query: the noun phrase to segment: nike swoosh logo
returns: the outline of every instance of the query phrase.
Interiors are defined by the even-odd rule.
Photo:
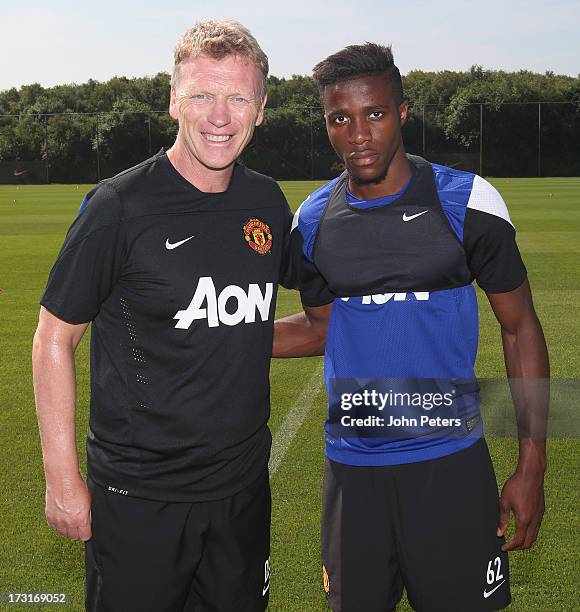
[[[22,175],[26,173],[27,171],[28,170],[24,170],[18,171],[20,170],[14,170],[14,176],[17,177]]]
[[[167,250],[171,250],[176,248],[182,245],[190,240],[196,236],[193,235],[185,239],[175,243],[170,243],[168,238],[166,241],[165,246]]]
[[[268,592],[270,584],[269,583],[264,587],[263,588],[262,596],[266,596],[264,595]]]
[[[407,222],[408,221],[412,220],[430,211],[426,210],[419,213],[413,215],[407,216],[407,214],[405,212],[403,215],[403,221]]]
[[[506,582],[504,580],[500,583],[490,591],[483,590],[483,597],[487,599],[489,597]]]

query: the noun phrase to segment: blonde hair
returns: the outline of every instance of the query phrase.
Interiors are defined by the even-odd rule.
[[[229,56],[238,56],[254,64],[260,71],[262,75],[262,97],[264,96],[269,68],[267,57],[250,31],[237,21],[231,20],[225,20],[219,21],[210,20],[196,23],[194,27],[185,31],[179,40],[174,51],[174,65],[171,81],[171,85],[174,89],[179,79],[180,65],[186,59],[204,56],[219,60]]]

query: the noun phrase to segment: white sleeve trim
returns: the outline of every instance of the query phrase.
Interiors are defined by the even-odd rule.
[[[467,207],[476,210],[497,216],[508,222],[513,227],[508,210],[502,197],[499,193],[488,181],[475,174],[471,193]]]
[[[291,233],[298,225],[300,212],[305,203],[307,202],[310,197],[310,194],[306,199],[299,207],[294,215],[291,227]]]

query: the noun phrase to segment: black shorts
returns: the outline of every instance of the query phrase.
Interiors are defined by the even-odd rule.
[[[325,460],[322,532],[323,581],[330,606],[336,612],[385,612],[396,606],[405,587],[411,606],[418,611],[473,612],[503,609],[510,603],[508,555],[500,549],[505,539],[496,536],[499,514],[497,485],[487,446],[483,439],[467,449],[440,459],[396,466],[364,467],[346,465]]]
[[[269,557],[271,501],[267,471],[255,482],[240,493],[219,501],[188,503],[161,502],[129,497],[109,491],[89,481],[92,497],[92,539],[85,544],[86,585],[86,609],[91,612],[155,612],[210,611],[262,612],[268,605],[270,569]]]

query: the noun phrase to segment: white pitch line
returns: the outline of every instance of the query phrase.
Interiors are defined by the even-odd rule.
[[[300,394],[285,417],[281,425],[273,438],[271,454],[269,464],[270,479],[272,479],[290,447],[294,438],[299,430],[312,406],[315,398],[320,393],[323,382],[323,369],[322,365],[316,365],[315,370],[302,389]]]

